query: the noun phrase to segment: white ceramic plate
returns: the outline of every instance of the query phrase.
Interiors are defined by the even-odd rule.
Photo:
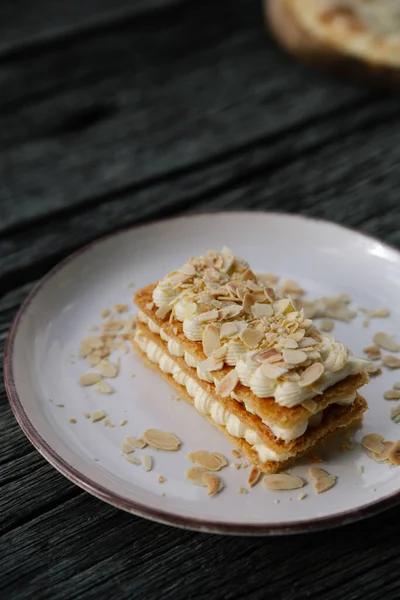
[[[350,324],[336,323],[333,334],[360,356],[363,347],[370,343],[374,332],[400,333],[400,253],[378,241],[330,223],[290,215],[242,212],[209,214],[178,218],[131,229],[106,237],[76,253],[50,272],[28,297],[14,321],[7,344],[5,366],[6,383],[12,409],[26,435],[47,460],[79,486],[118,507],[158,521],[211,532],[257,534],[295,532],[319,529],[345,523],[391,506],[400,500],[400,470],[371,461],[358,446],[354,451],[340,452],[337,442],[320,452],[325,459],[322,466],[338,477],[337,486],[322,495],[314,494],[311,482],[301,490],[309,495],[303,501],[298,500],[299,491],[271,492],[261,482],[246,495],[237,494],[238,487],[247,487],[248,471],[228,467],[220,473],[226,488],[216,497],[208,498],[205,489],[194,486],[185,479],[188,452],[199,449],[218,451],[233,460],[230,443],[190,406],[172,399],[173,393],[157,375],[143,366],[133,351],[123,357],[120,377],[111,382],[117,393],[106,397],[78,385],[78,377],[88,369],[84,360],[73,358],[89,326],[99,324],[101,310],[118,302],[131,304],[132,291],[160,278],[192,256],[227,245],[236,253],[245,257],[255,271],[268,272],[295,279],[314,297],[347,293],[353,300],[353,307],[388,308],[392,310],[390,318],[372,320],[369,328],[363,327],[361,315]],[[145,451],[154,457],[154,469],[150,472],[129,463],[121,456],[120,443],[126,434],[137,436],[149,427],[175,432],[183,441],[182,451],[174,453]],[[383,392],[400,378],[400,371],[386,371],[363,389],[370,405],[363,427],[355,434],[358,442],[365,433],[380,432],[386,439],[397,440],[399,429],[390,419],[390,410],[396,403],[383,400]],[[112,428],[86,420],[81,413],[104,409],[116,427]],[[291,470],[307,478],[308,465],[304,463]],[[117,424],[125,418],[128,422],[123,428]],[[165,484],[158,483],[159,474],[165,478]],[[69,423],[70,418],[78,419],[76,424]]]

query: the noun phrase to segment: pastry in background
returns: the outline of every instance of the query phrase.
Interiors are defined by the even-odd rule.
[[[278,42],[288,51],[303,61],[347,75],[354,79],[394,86],[400,86],[400,0],[263,0],[266,17],[270,28]]]

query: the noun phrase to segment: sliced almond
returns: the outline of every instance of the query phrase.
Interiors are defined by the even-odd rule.
[[[212,324],[207,324],[203,330],[202,339],[202,345],[204,354],[208,357],[212,355],[221,345],[220,338],[220,333],[219,329],[216,325]]]
[[[260,303],[255,302],[251,307],[251,312],[252,314],[255,318],[270,317],[274,314],[273,307],[270,305],[272,304]]]
[[[88,373],[83,375],[79,377],[79,382],[81,386],[90,386],[95,384],[99,381],[101,380],[101,375],[97,373]]]
[[[328,472],[322,469],[315,467],[310,467],[309,471],[309,475],[312,479],[317,480],[326,477],[330,476]]]
[[[190,319],[196,314],[197,310],[197,305],[193,302],[189,302],[184,306],[183,313],[183,318],[186,319]]]
[[[384,308],[372,310],[365,309],[360,307],[360,311],[364,313],[368,318],[386,318],[390,316],[390,312],[388,309]]]
[[[377,360],[382,357],[381,356],[381,352],[380,347],[375,344],[373,344],[369,346],[364,348],[363,351],[367,355],[370,360]]]
[[[337,479],[336,476],[332,475],[328,475],[328,476],[317,479],[314,485],[314,489],[316,493],[320,494],[325,492],[332,488],[336,483]]]
[[[384,355],[382,359],[382,364],[391,369],[396,369],[400,368],[400,358],[390,355]]]
[[[175,451],[179,449],[181,442],[177,436],[172,433],[159,430],[155,429],[147,429],[141,437],[148,445],[158,450]]]
[[[374,335],[373,340],[375,344],[384,349],[391,352],[400,352],[400,345],[394,339],[394,338],[383,332],[379,332]]]
[[[212,310],[201,313],[198,317],[200,323],[202,323],[214,321],[218,319],[219,313],[217,309]]]
[[[376,462],[380,463],[387,462],[389,459],[389,454],[392,449],[394,445],[394,443],[389,441],[384,441],[383,444],[384,448],[382,452],[380,453],[373,453],[373,451],[370,455],[372,459]]]
[[[283,349],[297,349],[298,345],[297,341],[292,338],[288,337],[282,337],[279,341],[279,347]]]
[[[101,313],[101,317],[103,318],[107,318],[111,313],[109,309],[104,309]]]
[[[291,300],[287,298],[283,298],[276,301],[275,301],[273,306],[275,312],[283,315],[289,312],[293,311],[293,308]]]
[[[220,330],[220,339],[229,338],[230,338],[237,335],[238,333],[238,329],[235,323],[233,322],[226,322],[228,323],[223,323]]]
[[[256,329],[245,328],[240,335],[240,338],[243,342],[248,348],[256,348],[264,337],[264,332]]]
[[[298,382],[299,387],[307,387],[311,385],[316,381],[323,375],[324,371],[324,364],[316,362],[312,364],[303,371]]]
[[[227,346],[222,346],[220,347],[214,351],[212,355],[214,360],[219,361],[225,358],[228,348]]]
[[[134,438],[130,436],[126,436],[124,439],[124,443],[129,446],[133,449],[142,449],[147,445],[145,441],[143,439],[139,438]]]
[[[261,372],[268,378],[272,379],[276,379],[281,376],[285,373],[287,372],[287,368],[279,366],[276,364],[272,364],[268,361],[264,361],[261,365]]]
[[[400,390],[396,390],[392,389],[392,390],[385,391],[383,395],[386,400],[396,400],[400,399]]]
[[[223,465],[220,460],[216,455],[203,450],[198,450],[187,455],[187,458],[198,466],[206,469],[212,471],[217,471],[221,469]]]
[[[278,362],[282,360],[282,354],[274,348],[271,348],[267,350],[262,352],[258,353],[255,358],[257,362],[261,363],[265,361],[267,361],[271,363]]]
[[[224,319],[233,318],[241,313],[242,309],[241,305],[233,304],[231,305],[223,308],[219,310],[219,319],[224,320]]]
[[[317,411],[318,413],[318,403],[311,399],[307,399],[302,402],[302,406],[307,410],[313,414],[315,414]]]
[[[396,424],[399,423],[400,423],[400,403],[398,406],[394,407],[391,411],[391,418]]]
[[[205,483],[208,489],[208,495],[213,495],[219,492],[222,488],[223,487],[221,482],[217,475],[216,474],[207,472],[203,474],[202,479]]]
[[[370,451],[378,454],[382,453],[384,449],[384,445],[383,443],[384,439],[381,435],[373,433],[367,435],[362,438],[361,443],[363,447]]]
[[[261,472],[259,468],[255,466],[253,466],[250,472],[248,480],[248,483],[251,488],[255,486],[260,479],[262,473]]]
[[[169,305],[161,305],[157,310],[155,314],[156,314],[156,316],[162,320],[165,320],[167,316],[171,313],[172,309],[172,306],[168,304]]]
[[[129,454],[134,452],[134,448],[127,444],[123,442],[121,445],[121,451],[126,454]]]
[[[180,268],[179,267],[179,272],[189,276],[192,276],[196,274],[196,270],[195,270],[194,266],[189,263],[187,263]]]
[[[256,295],[246,292],[243,298],[243,308],[245,312],[250,314],[251,312],[252,306],[257,302],[258,298]]]
[[[228,462],[226,458],[222,454],[213,452],[212,455],[216,457],[220,461],[221,467],[222,468],[226,467],[228,464]]]
[[[140,457],[140,461],[145,471],[148,472],[152,470],[153,462],[151,456],[144,454],[143,453]]]
[[[287,349],[282,351],[283,358],[286,364],[296,365],[305,362],[307,359],[307,354],[303,351],[298,349],[294,350]]]
[[[95,367],[98,369],[102,376],[110,378],[114,378],[117,376],[118,372],[118,366],[104,359]]]
[[[94,350],[100,348],[104,345],[104,343],[101,337],[95,336],[92,336],[85,338],[81,343],[83,347],[89,348],[90,350]]]
[[[399,381],[397,383],[396,381],[393,385],[393,388],[397,390],[400,390],[400,381]]]
[[[129,309],[128,305],[124,304],[117,304],[119,303],[115,304],[114,308],[117,313],[123,313],[128,311]]]
[[[394,445],[389,452],[388,457],[391,464],[398,465],[400,464],[400,441],[399,441],[394,444]]]
[[[100,410],[94,412],[90,415],[92,423],[98,422],[102,420],[106,417],[106,413],[104,411]]]
[[[278,474],[264,475],[264,483],[267,488],[273,490],[289,490],[296,489],[300,488],[304,486],[306,482],[300,477],[292,475],[285,473],[276,473]]]
[[[217,359],[213,356],[211,356],[199,363],[198,368],[200,374],[204,374],[210,372],[222,369],[224,365],[224,361],[222,360]]]
[[[196,485],[203,487],[207,487],[206,483],[203,479],[203,474],[204,476],[207,472],[208,473],[207,469],[200,467],[192,467],[186,470],[186,478],[190,481]]]
[[[114,393],[114,390],[107,382],[103,380],[97,382],[94,386],[94,390],[95,392],[107,395]]]
[[[322,319],[319,326],[320,330],[324,332],[330,332],[333,330],[334,326],[334,322],[330,319]]]
[[[141,464],[141,461],[135,457],[130,455],[131,454],[123,453],[124,458],[129,462],[132,464],[139,465]]]
[[[291,294],[300,296],[305,294],[305,291],[301,288],[302,287],[293,280],[289,279],[285,281],[284,281],[281,286],[281,290],[282,294]]]
[[[223,397],[228,397],[235,388],[239,380],[236,370],[232,370],[219,381],[217,383],[215,387],[216,393]]]

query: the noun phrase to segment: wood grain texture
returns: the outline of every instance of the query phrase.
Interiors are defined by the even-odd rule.
[[[202,210],[284,210],[325,218],[371,233],[400,248],[400,122],[398,98],[306,70],[279,51],[264,32],[259,0],[227,0],[196,2],[185,0],[102,0],[57,2],[21,2],[3,3],[0,8],[0,346],[1,353],[12,317],[35,282],[71,251],[105,233],[149,219]],[[395,509],[370,520],[327,533],[276,539],[223,538],[176,530],[122,513],[89,496],[57,473],[30,445],[11,414],[0,378],[0,596],[9,599],[96,599],[105,597],[153,599],[232,598],[300,600],[311,598],[358,600],[395,599],[400,595],[397,542],[399,530]]]

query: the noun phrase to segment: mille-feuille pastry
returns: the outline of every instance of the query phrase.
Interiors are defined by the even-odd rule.
[[[143,288],[136,293],[135,300],[139,310],[133,344],[146,363],[163,376],[181,397],[194,404],[196,409],[223,432],[241,450],[251,463],[258,465],[262,471],[270,473],[282,468],[295,458],[311,451],[317,442],[338,429],[360,421],[367,406],[365,399],[356,391],[370,379],[366,371],[370,362],[352,356],[347,348],[329,335],[320,333],[311,320],[304,317],[304,310],[298,310],[291,298],[277,297],[266,276],[254,274],[244,260],[235,256],[225,247],[221,252],[209,251],[203,256],[195,258],[157,283]]]

